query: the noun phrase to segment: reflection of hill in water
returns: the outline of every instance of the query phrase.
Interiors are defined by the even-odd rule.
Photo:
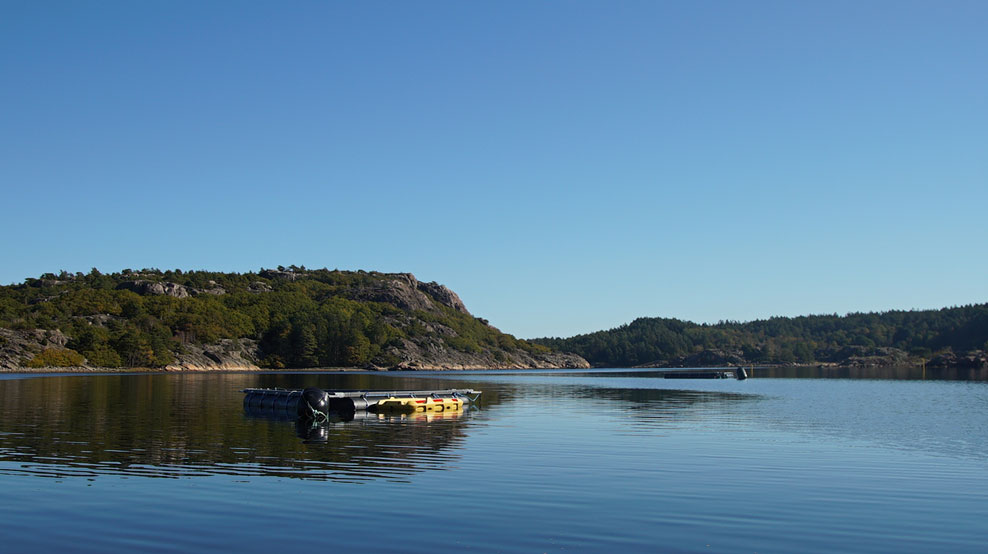
[[[690,390],[655,388],[619,388],[598,383],[593,385],[547,385],[525,390],[527,397],[541,396],[549,403],[566,403],[574,410],[618,417],[626,417],[631,428],[641,430],[658,430],[680,427],[686,424],[732,422],[739,411],[744,411],[745,407],[762,401],[763,397],[759,395],[717,391]]]
[[[444,469],[463,444],[475,415],[469,411],[394,417],[369,414],[349,422],[337,421],[311,428],[291,421],[245,416],[240,389],[260,386],[289,388],[414,389],[454,386],[484,390],[481,406],[493,413],[513,401],[550,402],[560,410],[625,412],[641,424],[660,426],[719,413],[730,413],[729,405],[754,399],[751,395],[675,390],[614,388],[563,383],[549,385],[524,382],[446,381],[434,378],[361,375],[174,374],[170,375],[127,375],[38,378],[0,382],[0,472],[58,476],[139,475],[153,477],[174,477],[212,475],[266,475],[329,480],[401,479],[417,472]]]
[[[755,376],[763,378],[797,378],[895,380],[936,380],[959,381],[988,381],[988,369],[960,368],[928,368],[924,370],[922,367],[888,367],[866,368],[842,367],[780,367],[776,368],[761,368],[756,370]]]
[[[313,429],[296,429],[293,422],[248,418],[242,411],[242,386],[256,386],[256,380],[248,380],[239,375],[156,375],[42,378],[0,382],[0,464],[0,471],[55,476],[137,475],[159,477],[226,474],[237,475],[271,475],[318,479],[356,480],[374,478],[397,478],[419,471],[442,469],[462,444],[470,413],[418,414],[408,417],[366,418],[349,422],[337,422]]]

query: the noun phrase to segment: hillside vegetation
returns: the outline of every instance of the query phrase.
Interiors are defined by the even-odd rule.
[[[847,365],[889,365],[899,363],[917,363],[926,358],[947,365],[964,364],[968,357],[975,366],[985,363],[984,350],[988,349],[988,304],[920,311],[899,311],[794,317],[780,317],[744,323],[724,322],[712,325],[662,318],[642,318],[614,329],[566,338],[533,338],[532,342],[578,354],[599,367],[736,365],[758,363],[780,364],[826,362]]]
[[[98,272],[49,274],[14,285],[0,287],[0,365],[9,368],[60,366],[211,368],[264,367],[269,368],[346,367],[431,368],[587,366],[584,360],[551,352],[550,348],[517,339],[472,316],[454,292],[436,283],[420,283],[410,274],[313,270],[293,266],[243,274],[218,272],[147,269],[110,274]]]

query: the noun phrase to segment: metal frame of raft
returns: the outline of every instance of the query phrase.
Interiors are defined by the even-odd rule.
[[[332,414],[348,417],[359,411],[369,411],[377,413],[409,413],[431,411],[435,412],[461,410],[468,404],[477,402],[482,392],[471,389],[417,390],[405,391],[376,391],[358,390],[326,391],[312,387],[301,390],[250,388],[241,390],[245,394],[243,408],[250,413],[264,413],[319,421],[328,419]]]

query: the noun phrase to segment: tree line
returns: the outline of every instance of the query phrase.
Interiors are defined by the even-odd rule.
[[[988,303],[936,310],[906,311],[781,317],[743,323],[726,321],[715,324],[701,324],[669,318],[640,318],[616,328],[567,338],[539,338],[531,341],[552,348],[579,354],[596,366],[626,367],[664,362],[706,350],[738,352],[747,361],[761,363],[840,361],[850,356],[874,354],[885,348],[894,348],[916,357],[928,358],[937,353],[950,350],[958,352],[982,349],[988,350]]]

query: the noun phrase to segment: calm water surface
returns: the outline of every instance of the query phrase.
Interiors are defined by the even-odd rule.
[[[74,551],[240,551],[322,550],[424,552],[450,549],[483,552],[611,551],[670,552],[984,552],[988,541],[988,383],[981,381],[785,378],[698,381],[666,380],[647,372],[486,374],[221,374],[0,376],[0,536],[5,552],[63,549]],[[240,388],[258,387],[389,388],[469,387],[485,390],[480,408],[459,414],[359,419],[314,428],[245,415]]]

